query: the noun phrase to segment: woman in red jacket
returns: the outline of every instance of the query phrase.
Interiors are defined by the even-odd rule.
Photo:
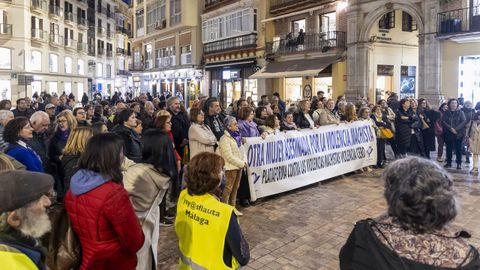
[[[126,191],[122,185],[122,175],[120,167],[124,159],[123,148],[123,140],[118,135],[108,133],[94,135],[89,141],[84,152],[80,158],[78,164],[79,170],[71,179],[71,185],[65,200],[65,205],[74,230],[79,237],[82,248],[82,259],[81,270],[109,269],[124,270],[130,270],[135,269],[137,262],[136,252],[142,247],[144,240],[144,235]]]

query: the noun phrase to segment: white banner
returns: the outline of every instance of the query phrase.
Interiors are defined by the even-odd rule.
[[[323,126],[317,129],[307,129],[300,131],[279,132],[264,139],[260,137],[246,138],[246,142],[243,146],[244,155],[248,164],[248,172],[251,198],[252,202],[259,198],[291,190],[354,171],[370,165],[375,165],[377,157],[376,138],[373,121],[358,121],[346,124]]]

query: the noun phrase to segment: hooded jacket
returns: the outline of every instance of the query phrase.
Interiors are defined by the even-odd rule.
[[[126,190],[119,184],[111,181],[111,178],[92,171],[81,169],[71,178],[71,187],[65,198],[65,206],[73,228],[80,240],[82,248],[82,261],[81,270],[111,269],[122,270],[130,270],[135,268],[137,264],[136,252],[141,248],[144,242],[144,236]]]

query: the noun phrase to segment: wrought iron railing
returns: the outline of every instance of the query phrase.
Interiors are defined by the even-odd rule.
[[[81,17],[77,17],[77,23],[80,27],[81,26],[87,27],[87,22],[85,18]]]
[[[48,11],[48,5],[47,1],[43,0],[32,0],[31,3],[31,10],[35,11],[46,12]]]
[[[47,31],[41,30],[43,29],[32,29],[31,32],[31,37],[34,41],[35,40],[46,42],[48,39],[48,35]]]
[[[49,37],[50,37],[50,44],[53,45],[59,46],[63,46],[63,36],[59,35],[60,34],[55,34],[51,33]]]
[[[49,13],[51,16],[55,16],[60,17],[63,15],[63,9],[58,6],[54,5],[50,5],[49,8]]]
[[[74,16],[72,12],[66,12],[64,18],[65,22],[66,21],[74,22]]]
[[[88,49],[88,44],[86,43],[77,43],[77,50],[80,52],[86,53]]]
[[[227,39],[204,44],[204,53],[214,53],[218,52],[234,50],[248,48],[252,48],[256,47],[257,35],[256,33],[246,35]]]
[[[116,54],[119,55],[125,55],[126,50],[123,48],[121,48],[117,47],[116,50]]]
[[[476,6],[472,7],[459,9],[438,13],[437,17],[438,24],[438,28],[437,32],[438,36],[455,34],[480,31],[480,6]]]
[[[282,54],[299,52],[308,51],[320,51],[325,52],[333,48],[340,49],[344,49],[346,46],[346,33],[338,31],[332,31],[330,32],[319,33],[313,34],[306,34],[302,37],[300,36],[288,38],[283,39],[272,42],[267,42],[265,50],[267,54]]]

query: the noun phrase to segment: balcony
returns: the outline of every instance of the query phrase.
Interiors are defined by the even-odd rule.
[[[105,56],[105,49],[100,47],[100,48],[97,49],[97,55],[100,56]]]
[[[7,36],[12,36],[12,24],[6,24],[0,23],[0,37]]]
[[[131,73],[129,71],[125,70],[117,70],[116,74],[122,76],[131,76]]]
[[[113,57],[113,51],[111,50],[107,50],[106,52],[106,56],[109,58]]]
[[[43,31],[42,29],[32,29],[31,32],[31,38],[32,42],[47,42],[48,40],[48,35],[47,31]]]
[[[437,16],[438,22],[437,26],[438,28],[437,37],[446,37],[454,35],[468,35],[468,33],[479,32],[480,30],[480,6],[474,6],[476,7],[458,9],[439,13]]]
[[[43,0],[32,0],[31,2],[31,6],[30,8],[33,13],[35,13],[46,14],[48,11],[48,5],[47,1]]]
[[[61,36],[57,34],[50,34],[50,40],[49,38],[50,43],[48,43],[52,46],[57,47],[62,47],[63,45],[63,36]]]
[[[97,34],[100,36],[105,36],[106,34],[106,29],[102,27],[97,27]]]
[[[93,45],[88,45],[88,55],[91,56],[95,56],[95,46]]]
[[[192,63],[192,55],[190,51],[189,53],[185,53],[181,54],[181,65],[191,65]]]
[[[173,56],[169,56],[161,58],[157,58],[156,61],[156,68],[163,68],[173,66],[177,65],[176,64],[175,58],[176,59],[175,55],[171,55]]]
[[[236,37],[223,40],[214,42],[208,43],[204,45],[204,53],[209,54],[227,51],[231,51],[250,48],[256,48],[256,40],[257,38],[255,32],[244,36]]]
[[[86,19],[82,17],[77,17],[77,21],[78,27],[84,30],[87,30],[88,28]]]
[[[110,11],[111,10],[107,10],[105,11],[107,18],[111,19],[115,19],[114,12]]]
[[[83,5],[88,6],[87,0],[77,0],[77,3]]]
[[[72,12],[66,12],[64,17],[64,21],[67,23],[73,24],[74,22],[74,16]]]
[[[63,16],[63,9],[58,6],[54,5],[50,5],[49,8],[49,16],[53,18],[59,18]]]
[[[266,55],[274,55],[294,53],[305,52],[310,51],[308,52],[317,51],[326,52],[332,49],[346,49],[346,33],[338,31],[333,31],[316,34],[305,34],[303,41],[296,38],[287,39],[283,39],[273,42],[266,42]]]
[[[113,37],[113,32],[111,30],[107,30],[106,33],[107,40],[108,39],[112,39]]]
[[[77,41],[72,39],[65,39],[64,42],[65,49],[71,50],[73,51],[77,50]]]
[[[211,10],[224,5],[228,4],[229,2],[233,2],[233,0],[206,0],[205,3],[205,10]]]
[[[329,3],[337,1],[337,0],[303,0],[271,0],[270,3],[270,12],[272,15],[276,15],[281,13],[297,11],[295,10],[299,9],[304,9],[311,6]]]
[[[116,50],[116,54],[119,55],[125,55],[126,51],[125,49],[117,47]]]
[[[77,42],[77,51],[81,53],[87,53],[88,48],[88,44],[87,43],[83,43],[79,42],[78,44]]]

